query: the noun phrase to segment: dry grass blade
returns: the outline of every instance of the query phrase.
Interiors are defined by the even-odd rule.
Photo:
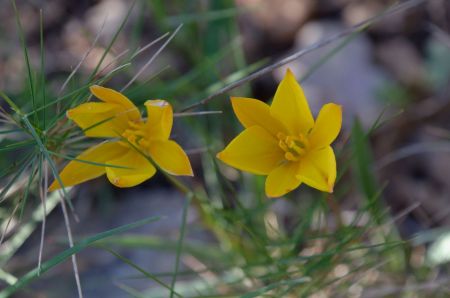
[[[73,248],[74,244],[73,241],[71,228],[70,221],[68,214],[65,200],[62,198],[60,202],[61,207],[63,212],[65,224],[67,232],[69,243],[70,248]],[[75,277],[78,294],[79,298],[83,298],[83,295],[79,273],[77,262],[76,254],[72,254],[74,255],[71,255],[72,264]]]
[[[0,247],[3,242],[4,239],[7,234],[8,230],[13,218],[17,211],[20,204],[16,204],[10,216],[9,216],[4,229],[3,228],[2,234],[0,238]]]
[[[430,152],[450,152],[450,144],[446,141],[439,141],[435,142],[420,143],[415,144],[401,148],[388,154],[378,161],[376,166],[377,170],[381,169],[399,160],[410,157],[414,155],[422,154]]]
[[[240,86],[246,83],[254,80],[264,75],[301,57],[313,51],[328,45],[347,36],[363,30],[369,26],[387,17],[402,11],[405,11],[429,0],[412,0],[399,4],[384,12],[360,23],[348,29],[316,43],[297,52],[266,67],[261,69],[250,75],[232,83],[226,86],[196,103],[193,104],[182,109],[181,112],[187,111],[196,108],[209,102],[214,98]]]
[[[217,111],[205,111],[193,112],[175,113],[172,115],[175,117],[179,117],[196,116],[211,115],[218,114],[222,114],[223,112],[219,110]]]
[[[175,30],[164,43],[150,59],[136,74],[120,91],[122,92],[128,88],[142,73],[147,67],[151,65],[151,64],[158,56],[175,36],[184,24],[180,24]]]
[[[47,200],[48,178],[48,166],[44,159],[42,164],[43,168],[43,175],[41,178],[42,181],[43,179],[43,183],[40,183],[40,192],[41,202],[43,209],[42,225],[41,230],[41,236],[39,248],[38,259],[38,272],[40,273],[41,268],[43,251],[44,246],[45,232],[46,226],[47,202],[46,204]]]
[[[450,281],[450,277],[446,277],[427,282],[410,285],[399,286],[383,287],[372,288],[367,290],[366,291],[363,296],[367,298],[373,298],[384,297],[392,295],[399,294],[407,292],[414,292],[418,294],[417,292],[422,291],[428,291],[430,292],[439,289],[443,291],[445,288],[445,292],[450,293],[450,289],[448,285]]]
[[[449,48],[450,48],[450,36],[444,31],[435,25],[431,23],[430,28],[434,37],[445,45]]]
[[[104,26],[106,22],[106,16],[100,28],[100,29],[90,47],[84,54],[77,65],[70,74],[65,81],[61,87],[58,93],[58,98],[59,96],[65,88],[69,82],[76,73],[86,59],[87,57],[91,52],[95,46],[104,28]]]

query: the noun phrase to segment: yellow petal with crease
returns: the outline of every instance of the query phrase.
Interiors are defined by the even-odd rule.
[[[280,132],[286,133],[286,130],[281,123],[281,122],[271,116],[270,111],[270,107],[265,103],[259,100],[250,98],[236,97],[232,97],[231,100],[233,109],[235,113],[242,125],[246,128],[256,125],[262,127],[275,136]]]
[[[169,137],[171,132],[173,121],[173,112],[172,107],[167,101],[163,100],[148,100],[144,103],[147,109],[147,129],[149,134],[148,137],[151,140],[167,140]]]
[[[155,141],[151,142],[149,148],[149,152],[150,156],[153,160],[161,169],[170,174],[175,175],[180,175],[193,176],[193,173],[190,162],[186,154],[180,146],[175,142],[171,140],[164,141]]]
[[[59,176],[65,187],[73,186],[100,176],[105,173],[105,165],[97,165],[86,163],[87,162],[91,162],[101,164],[107,164],[116,165],[106,161],[119,157],[130,149],[118,144],[118,142],[104,142],[86,150],[75,158],[82,161],[71,160],[59,174]],[[49,187],[49,191],[53,191],[62,188],[56,178]]]
[[[107,103],[115,104],[121,106],[121,112],[127,115],[130,120],[139,120],[141,117],[138,108],[125,96],[121,93],[112,89],[96,85],[90,86],[90,91],[99,99]]]
[[[336,159],[333,150],[329,145],[321,149],[312,151],[300,161],[300,167],[297,176],[302,182],[312,187],[322,191],[332,193],[336,177]]]
[[[119,105],[106,103],[92,102],[88,103],[85,103],[67,111],[67,117],[75,122],[80,128],[84,130],[85,135],[91,137],[116,137],[122,133],[128,126],[128,119],[125,115],[121,114],[121,108]]]
[[[318,148],[330,145],[336,138],[341,128],[342,122],[342,111],[341,106],[331,103],[330,103],[323,106],[317,118],[314,126],[309,136],[309,140],[311,148]]]
[[[128,168],[120,168],[106,167],[106,173],[109,180],[115,186],[123,188],[135,186],[147,180],[153,176],[156,172],[156,168],[150,163],[150,161],[134,149],[130,148],[126,153],[119,157],[107,162],[110,164],[122,166]]]
[[[265,192],[268,197],[278,197],[282,196],[298,187],[301,183],[301,179],[296,178],[297,171],[298,173],[299,163],[295,162],[285,162],[272,171],[268,176],[265,183]]]
[[[284,153],[278,145],[278,140],[274,138],[271,134],[261,127],[257,126],[253,126],[246,129],[242,132],[234,139],[230,143],[223,151],[217,154],[217,158],[229,165],[238,169],[250,172],[255,174],[268,175],[283,159]]]
[[[301,87],[296,80],[292,72],[288,69],[283,79],[280,83],[275,94],[273,101],[270,108],[271,115],[282,122],[287,129],[293,134],[297,135],[301,133],[304,134],[308,132],[314,125],[314,121],[308,103]]]

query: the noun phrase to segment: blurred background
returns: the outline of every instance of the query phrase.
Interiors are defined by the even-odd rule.
[[[228,97],[232,95],[254,97],[269,103],[287,66],[300,79],[315,116],[325,102],[341,103],[344,111],[344,127],[336,145],[341,176],[335,194],[341,218],[330,212],[326,213],[329,230],[338,229],[339,220],[350,224],[358,213],[363,219],[373,215],[363,204],[379,204],[399,241],[415,239],[402,249],[399,265],[374,269],[361,280],[349,280],[338,289],[332,286],[286,297],[389,297],[400,294],[406,297],[449,297],[450,223],[450,0],[429,0],[380,19],[367,29],[341,38],[265,75],[215,98],[197,110],[223,111],[221,114],[176,118],[173,136],[189,154],[197,177],[185,181],[205,196],[212,209],[210,217],[220,216],[222,228],[233,235],[235,227],[226,216],[259,213],[255,206],[265,206],[275,214],[287,240],[314,227],[317,195],[305,186],[284,199],[267,202],[261,189],[264,179],[243,174],[215,161],[214,155],[242,129],[231,111]],[[196,1],[152,0],[134,2],[122,0],[76,1],[46,0],[16,1],[31,64],[38,68],[41,60],[40,15],[42,10],[46,89],[49,98],[57,98],[64,82],[79,62],[83,62],[64,93],[79,88],[96,68],[105,51],[109,49],[101,65],[100,76],[118,67],[136,51],[183,23],[180,31],[149,67],[141,73],[125,94],[141,107],[146,99],[164,98],[170,101],[177,112],[225,86],[261,68],[380,14],[397,2],[388,0],[203,0]],[[175,263],[175,253],[185,199],[161,174],[133,189],[115,189],[102,177],[73,189],[73,204],[80,221],[72,224],[75,240],[153,215],[166,216],[162,220],[133,230],[131,234],[115,236],[103,245],[111,246],[132,262],[169,282]],[[227,280],[221,274],[236,258],[236,251],[228,247],[205,219],[205,207],[198,207],[199,201],[188,209],[185,251],[182,257],[179,279],[187,289],[199,287],[199,280],[211,285],[225,297],[236,297],[216,280]],[[85,249],[78,255],[79,269],[85,297],[169,297],[158,283],[144,278],[128,263],[98,247]],[[27,71],[13,7],[9,1],[1,0],[0,6],[0,89],[26,106],[29,102],[30,92],[27,83]],[[19,277],[36,266],[40,236],[39,219],[28,221],[30,233],[11,249],[9,240],[21,231],[24,223],[13,219],[7,232],[2,253],[9,252],[9,258],[3,259],[1,268]],[[14,297],[77,297],[71,265],[69,260],[49,271]],[[59,206],[47,218],[44,259],[49,259],[67,246],[66,234]],[[159,48],[158,44],[140,53],[118,75],[107,81],[106,86],[119,90],[135,76]],[[19,160],[27,147],[0,154],[0,168],[6,169]],[[339,277],[352,270],[353,261],[341,261],[323,269]],[[30,194],[24,213],[30,219],[40,202],[38,195]],[[12,199],[1,203],[0,210],[4,228],[14,206]],[[0,147],[22,140],[20,134],[0,134]],[[294,246],[319,252],[323,249],[321,242],[302,242]],[[247,261],[261,252],[249,246],[242,254]],[[258,228],[258,223],[242,221],[239,230]],[[295,228],[308,216],[310,224],[299,230]],[[217,269],[205,270],[213,265],[201,257],[212,258]],[[23,194],[13,188],[7,198]],[[248,290],[242,278],[238,289]],[[8,181],[2,177],[0,185],[3,189]],[[357,136],[370,131],[370,138]],[[230,283],[237,276],[230,273]],[[0,288],[7,285],[0,281]]]

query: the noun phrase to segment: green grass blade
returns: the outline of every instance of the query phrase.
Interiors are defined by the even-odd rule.
[[[40,83],[42,91],[42,100],[44,107],[46,104],[46,91],[45,84],[46,86],[45,69],[45,63],[44,42],[44,36],[43,21],[42,8],[40,11],[40,65],[40,70],[41,74]],[[46,109],[43,109],[42,116],[42,130],[44,130],[45,132],[46,126]]]
[[[0,267],[3,267],[30,236],[42,219],[43,207],[40,203],[39,207],[34,210],[31,216],[31,220],[21,226],[19,230],[9,239],[2,245],[2,250],[0,256]],[[59,193],[52,193],[48,198],[46,204],[46,210],[48,214],[55,208],[60,199]]]
[[[15,0],[12,0],[18,31],[25,60],[28,74],[28,78],[30,91],[32,102],[33,110],[36,109],[35,87],[33,79],[33,72],[30,61],[27,47],[24,34],[22,25],[20,21],[19,13],[17,9],[16,2]],[[34,120],[38,122],[38,118],[36,115],[34,119]]]
[[[20,148],[27,147],[36,143],[32,140],[24,140],[26,141],[22,141],[7,145],[0,148],[0,152],[4,152],[9,151],[16,150]]]
[[[116,234],[124,232],[129,230],[149,223],[154,222],[160,219],[160,217],[151,217],[129,224],[118,227],[95,235],[82,240],[70,248],[57,255],[51,259],[41,264],[40,274],[42,274],[59,264],[66,260],[73,255],[76,254],[85,248],[98,241]],[[4,298],[8,297],[14,293],[28,285],[31,282],[38,277],[38,270],[37,268],[30,271],[22,277],[14,284],[8,287],[0,292],[0,298]]]
[[[114,74],[120,71],[129,66],[129,64],[125,64],[117,68],[106,76],[101,79],[96,80],[90,83],[76,89],[63,96],[61,96],[54,100],[49,102],[42,106],[24,115],[28,117],[44,109],[54,105],[62,101],[71,97],[76,97],[80,92],[88,90],[91,85],[95,84],[99,84],[101,85],[104,81],[108,79]],[[5,97],[4,93],[0,91],[0,96]],[[9,99],[8,104],[11,100]]]
[[[20,108],[16,105],[12,99],[7,96],[4,92],[0,90],[0,95],[8,104],[16,113],[21,114]]]
[[[34,178],[38,171],[38,165],[36,165],[36,160],[38,159],[36,159],[33,162],[32,166],[31,164],[31,172],[28,178],[28,181],[22,196],[20,203],[21,204],[19,216],[19,221],[22,221],[23,215],[25,210],[26,202],[27,202],[30,191]],[[37,158],[41,158],[39,157],[38,157]]]
[[[166,17],[166,23],[169,25],[175,25],[180,23],[184,23],[186,24],[198,22],[199,23],[216,21],[235,17],[245,12],[245,9],[233,8],[225,8],[227,9],[222,9],[204,12],[200,13],[188,14],[184,14],[176,16],[172,16]]]
[[[67,203],[73,212],[73,206],[71,202],[68,198],[64,185],[60,176],[57,168],[54,162],[51,157],[49,152],[43,143],[41,139],[37,133],[35,129],[30,122],[27,117],[23,116],[22,119],[26,127],[28,128],[29,132],[35,140],[38,146],[40,151],[48,162],[49,165],[52,171],[52,173],[55,178],[58,182],[64,195],[64,198],[67,199]]]
[[[124,291],[130,296],[128,297],[139,298],[149,298],[147,297],[136,290],[124,284],[116,282],[115,285]]]
[[[26,160],[18,169],[13,176],[9,182],[5,185],[0,193],[0,203],[4,201],[6,195],[15,182],[19,179],[22,174],[33,162],[35,158],[36,157],[31,154],[29,154],[26,158]]]
[[[179,269],[180,259],[183,246],[184,239],[186,228],[187,217],[188,211],[192,197],[191,193],[187,194],[187,198],[184,203],[182,216],[182,220],[180,228],[180,234],[177,246],[176,255],[175,268],[171,283],[171,291],[170,298],[172,298],[175,293],[174,289],[175,287],[177,276]]]
[[[0,270],[0,279],[4,281],[8,284],[11,285],[17,282],[17,278],[13,275],[1,269]]]
[[[87,164],[95,166],[106,167],[116,168],[129,169],[134,169],[129,167],[116,165],[110,164],[100,163],[86,160],[78,159],[78,158],[62,154],[48,150],[49,153],[58,157],[72,161],[76,161],[78,162]]]
[[[176,293],[173,289],[173,287],[171,287],[166,284],[154,275],[148,272],[139,266],[137,265],[129,259],[106,247],[99,246],[99,247],[107,251],[124,262],[125,263],[132,267],[141,273],[146,277],[154,281],[179,297],[183,297],[180,294]]]
[[[95,76],[96,76],[98,71],[107,55],[117,39],[120,33],[123,29],[133,9],[135,2],[133,2],[128,11],[126,15],[116,31],[112,39],[104,51],[99,61],[89,77],[88,81],[88,85],[92,80]]]
[[[373,167],[373,163],[368,136],[364,131],[359,120],[355,120],[352,130],[352,145],[355,156],[354,163],[354,167],[357,181],[359,181],[360,188],[368,202],[370,207],[369,210],[376,223],[381,224],[383,220],[382,211],[382,205],[379,199],[379,189],[372,169]]]
[[[0,135],[4,134],[8,134],[16,132],[23,132],[23,130],[21,129],[8,129],[10,130],[6,130],[0,131]]]
[[[148,249],[164,251],[176,251],[179,242],[165,237],[150,236],[148,235],[122,235],[119,237],[114,236],[100,242],[101,245],[107,246],[114,245],[132,249]],[[183,251],[198,258],[224,261],[228,259],[229,255],[223,252],[218,251],[215,246],[211,246],[204,243],[190,241],[183,244]]]
[[[285,280],[271,284],[267,286],[261,288],[255,291],[250,292],[239,297],[244,298],[251,298],[264,296],[265,293],[272,290],[282,286],[290,286],[294,285],[295,286],[306,283],[310,281],[310,278],[305,277],[301,277],[293,280]]]

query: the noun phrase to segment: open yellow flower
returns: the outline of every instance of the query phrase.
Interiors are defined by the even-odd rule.
[[[147,100],[145,103],[148,119],[142,119],[138,109],[127,97],[117,91],[99,86],[92,86],[90,89],[93,94],[102,101],[85,103],[67,111],[67,117],[75,122],[79,127],[83,129],[86,136],[100,138],[110,138],[110,139],[92,147],[83,152],[73,160],[68,163],[59,175],[65,187],[76,185],[106,174],[111,183],[119,187],[131,187],[139,184],[155,175],[156,169],[149,158],[163,170],[172,175],[183,175],[192,176],[193,172],[187,155],[177,143],[169,139],[173,121],[173,113],[171,105],[163,100]],[[49,192],[61,188],[56,178],[49,188]]]
[[[336,160],[333,150],[330,146],[340,132],[342,120],[341,106],[331,103],[324,105],[315,121],[312,115],[307,101],[301,88],[291,71],[287,70],[285,76],[278,87],[271,105],[255,99],[236,97],[231,98],[233,109],[238,119],[246,129],[234,139],[230,143],[223,151],[217,154],[218,158],[227,164],[241,170],[260,175],[267,175],[265,186],[266,195],[270,197],[277,197],[282,196],[298,187],[302,182],[321,191],[332,192],[336,177]]]

